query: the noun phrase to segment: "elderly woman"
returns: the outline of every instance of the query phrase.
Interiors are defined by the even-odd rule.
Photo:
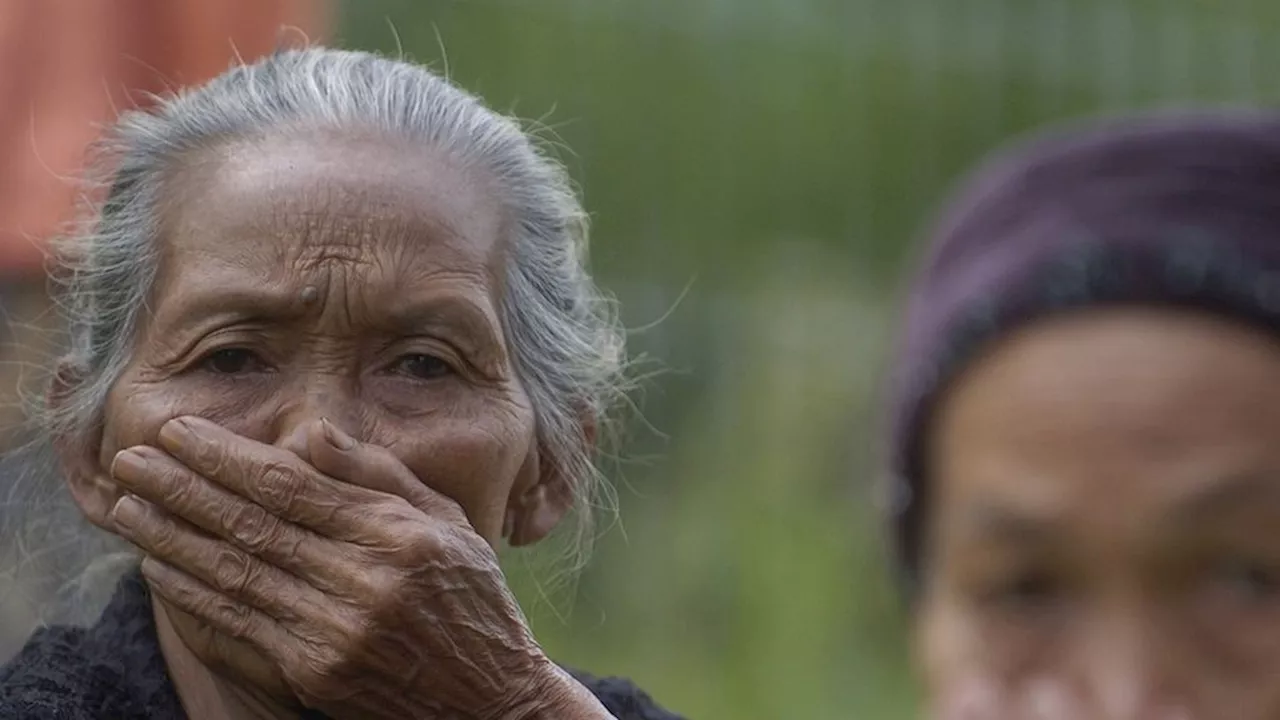
[[[559,167],[537,153],[516,125],[421,67],[360,53],[312,49],[280,53],[121,121],[111,146],[109,191],[89,230],[69,249],[65,293],[72,343],[49,388],[50,430],[70,493],[88,521],[135,544],[142,554],[94,626],[44,628],[0,673],[0,718],[336,718],[673,719],[627,682],[570,674],[549,661],[532,636],[499,568],[494,549],[502,541],[526,546],[547,536],[572,508],[592,501],[591,445],[620,371],[620,334],[583,268],[584,214]]]
[[[919,655],[935,718],[1270,719],[1280,717],[1280,279],[1280,115],[1225,112],[1112,121],[1040,139],[1004,155],[979,172],[942,221],[908,307],[893,392],[892,468],[898,489],[895,527],[902,569],[913,596]]]

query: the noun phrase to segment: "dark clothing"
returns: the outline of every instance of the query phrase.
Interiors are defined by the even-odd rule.
[[[11,663],[0,669],[0,719],[9,720],[180,720],[186,718],[161,653],[146,585],[137,572],[124,577],[98,623],[90,628],[54,627],[38,631]],[[681,720],[678,716],[662,710],[648,696],[625,679],[599,679],[574,672],[575,677],[597,696],[603,705],[620,720]]]
[[[1280,114],[1270,111],[1220,111],[1119,119],[1041,136],[1003,152],[975,173],[949,206],[931,236],[929,251],[911,289],[890,389],[890,467],[894,537],[909,590],[916,590],[922,527],[929,495],[924,443],[934,402],[969,362],[1002,337],[1049,316],[1100,306],[1143,305],[1184,307],[1248,322],[1268,332],[1280,332]]]

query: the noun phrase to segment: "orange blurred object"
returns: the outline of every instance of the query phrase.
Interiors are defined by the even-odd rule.
[[[249,62],[283,45],[297,45],[305,38],[322,41],[328,28],[328,3],[324,0],[3,0],[0,4],[0,279],[25,282],[43,273],[43,243],[73,217],[80,189],[77,183],[90,144],[119,111],[144,103],[146,94],[203,82],[224,71],[238,56]]]

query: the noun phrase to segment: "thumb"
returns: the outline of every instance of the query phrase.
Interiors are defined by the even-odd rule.
[[[426,514],[444,520],[466,523],[466,517],[456,502],[431,488],[406,467],[392,452],[382,447],[357,441],[326,418],[308,425],[307,437],[311,464],[319,471],[336,479],[402,498]]]

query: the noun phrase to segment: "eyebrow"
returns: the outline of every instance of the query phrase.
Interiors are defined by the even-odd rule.
[[[461,330],[461,338],[455,331],[453,339],[466,346],[464,350],[479,352],[489,346],[501,352],[502,345],[499,331],[490,315],[474,303],[451,294],[438,293],[433,296],[397,300],[376,319],[379,328],[398,335],[413,335],[442,330]],[[295,321],[305,316],[310,309],[298,292],[275,292],[258,287],[224,288],[211,291],[197,292],[184,298],[182,308],[164,323],[170,331],[196,325],[228,324],[237,322],[258,321],[279,323]]]
[[[1060,534],[1061,529],[1056,521],[1032,512],[1020,511],[1010,508],[987,503],[979,503],[967,510],[959,524],[964,534],[971,537],[1021,544],[1043,545]]]
[[[1174,502],[1170,515],[1174,518],[1182,520],[1199,519],[1236,512],[1242,509],[1269,505],[1280,507],[1280,478],[1257,474],[1241,473],[1227,477],[1204,488],[1188,493]]]
[[[265,291],[260,288],[231,288],[223,287],[211,292],[198,292],[185,297],[180,311],[168,318],[166,324],[175,328],[224,319],[228,321],[252,319],[289,320],[301,317],[306,311],[299,295]]]
[[[1162,513],[1176,526],[1199,520],[1236,513],[1243,509],[1270,506],[1280,508],[1280,478],[1254,474],[1240,474],[1226,477],[1222,481],[1183,495],[1172,502],[1168,510]],[[1030,545],[1044,545],[1063,535],[1063,529],[1057,521],[1036,513],[987,502],[979,502],[965,512],[958,524],[965,536],[988,540]]]
[[[464,351],[493,353],[500,357],[504,357],[504,345],[500,328],[495,319],[474,303],[454,296],[436,296],[438,297],[395,302],[383,318],[384,328],[400,335],[415,335],[434,329],[459,329],[464,336],[454,338],[461,344],[466,345]]]

